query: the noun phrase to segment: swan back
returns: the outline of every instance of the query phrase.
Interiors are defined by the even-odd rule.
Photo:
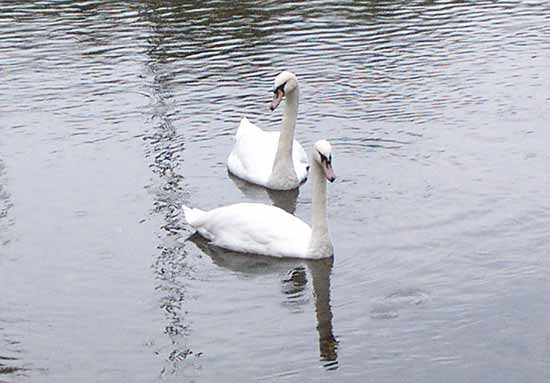
[[[259,254],[280,257],[306,258],[311,235],[311,228],[301,220],[279,208],[267,205],[254,203],[240,203],[214,209],[206,212],[197,219],[193,215],[191,222],[187,217],[187,213],[196,214],[192,211],[184,210],[188,223],[192,226],[203,236],[217,246],[239,252]]]
[[[265,131],[252,124],[246,117],[242,119],[235,138],[235,144],[227,160],[227,165],[230,172],[236,176],[249,182],[266,187],[270,187],[270,179],[276,155],[277,147],[280,137],[280,132],[273,131]],[[306,180],[308,171],[308,160],[306,152],[298,142],[293,140],[292,159],[293,165],[298,182],[293,184],[290,188],[294,188]]]

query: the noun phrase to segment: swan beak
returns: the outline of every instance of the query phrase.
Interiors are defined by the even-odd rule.
[[[324,172],[325,176],[328,181],[333,182],[335,181],[336,177],[330,162],[323,161],[323,167],[322,165]]]
[[[277,89],[275,92],[273,99],[270,106],[270,110],[273,111],[277,108],[284,96],[284,92],[280,89]]]

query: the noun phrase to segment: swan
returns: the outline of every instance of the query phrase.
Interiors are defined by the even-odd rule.
[[[315,142],[311,155],[312,209],[311,227],[296,217],[277,207],[258,203],[240,203],[226,206],[207,211],[183,206],[186,222],[202,236],[215,245],[232,251],[278,257],[287,257],[309,259],[319,259],[333,256],[333,247],[328,229],[326,180],[332,182],[336,179],[332,166],[331,144],[325,140]]]
[[[274,96],[270,108],[273,112],[284,97],[286,104],[283,117],[281,132],[264,131],[253,124],[244,116],[241,121],[235,137],[235,143],[227,161],[228,170],[234,175],[251,183],[260,185],[270,189],[279,190],[288,190],[295,189],[307,179],[308,165],[307,155],[303,148],[294,138],[295,128],[299,99],[299,90],[298,81],[295,75],[288,71],[284,71],[275,77],[273,90]]]

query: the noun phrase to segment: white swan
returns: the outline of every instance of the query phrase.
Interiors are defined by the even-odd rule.
[[[227,160],[227,165],[230,172],[236,176],[252,183],[276,190],[290,190],[296,188],[307,179],[308,165],[307,156],[303,148],[294,138],[295,128],[299,99],[299,89],[297,77],[291,72],[283,71],[274,80],[274,97],[270,107],[272,111],[276,108],[284,97],[286,104],[283,117],[282,127],[280,132],[265,131],[252,124],[246,117],[242,119],[236,134],[234,146]]]
[[[204,211],[183,206],[184,213],[187,221],[198,233],[210,241],[214,245],[234,251],[280,257],[288,257],[314,259],[325,258],[333,255],[333,248],[328,229],[326,180],[333,182],[335,178],[331,162],[332,158],[330,143],[324,140],[320,140],[314,144],[311,157],[312,161],[311,175],[312,183],[312,214],[311,227],[296,217],[277,207],[256,203],[241,203],[218,208],[208,211]]]

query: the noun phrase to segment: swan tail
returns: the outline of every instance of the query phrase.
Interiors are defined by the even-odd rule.
[[[201,218],[205,213],[204,211],[196,208],[191,208],[185,205],[181,205],[184,213],[185,219],[191,226],[196,226]]]
[[[235,140],[238,141],[242,136],[247,134],[248,133],[252,130],[257,129],[257,127],[250,122],[247,117],[243,117],[238,128],[235,136]]]

